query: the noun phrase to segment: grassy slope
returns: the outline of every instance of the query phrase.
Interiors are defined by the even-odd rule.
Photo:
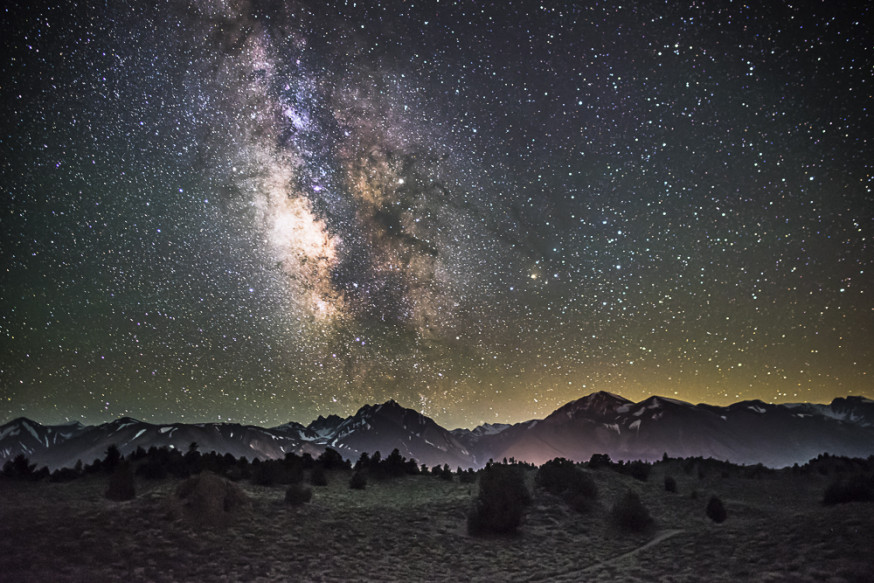
[[[292,508],[282,503],[284,489],[241,484],[253,499],[253,507],[226,529],[205,531],[166,519],[161,502],[176,482],[138,482],[138,499],[126,503],[102,499],[106,478],[90,476],[67,484],[0,482],[0,581],[282,581],[412,580],[495,581],[699,581],[770,580],[803,581],[862,581],[874,571],[874,504],[848,504],[824,509],[818,502],[829,478],[819,476],[752,479],[690,476],[672,463],[657,466],[646,483],[602,469],[593,473],[601,492],[599,505],[586,516],[569,512],[559,500],[538,491],[518,537],[477,539],[465,534],[465,514],[477,487],[425,476],[408,477],[392,482],[372,482],[365,491],[349,491],[347,474],[329,473],[330,486],[315,489],[312,503]],[[612,500],[628,487],[636,489],[656,520],[658,531],[630,536],[612,530],[606,519]],[[730,517],[718,526],[704,516],[704,508],[711,493],[722,497]],[[662,478],[666,470],[678,480],[678,494],[664,492]],[[645,544],[661,534],[667,538],[649,546]],[[689,497],[693,488],[699,492],[697,500]]]

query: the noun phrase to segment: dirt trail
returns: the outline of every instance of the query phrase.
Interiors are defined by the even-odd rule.
[[[530,582],[537,581],[582,580],[579,576],[596,571],[607,566],[617,564],[638,554],[672,537],[685,532],[685,529],[669,529],[660,532],[653,538],[644,544],[630,551],[607,559],[582,568],[568,570],[558,573],[551,573],[547,576],[543,578],[527,578],[526,581]]]

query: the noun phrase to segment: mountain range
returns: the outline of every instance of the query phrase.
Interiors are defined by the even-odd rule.
[[[102,425],[86,426],[79,423],[46,426],[22,417],[0,426],[0,464],[22,453],[40,468],[72,467],[79,460],[86,464],[103,458],[108,447],[115,444],[125,456],[139,447],[170,447],[186,451],[193,441],[202,452],[213,451],[238,457],[279,458],[290,452],[316,456],[329,446],[348,459],[356,460],[362,452],[387,454],[397,448],[403,456],[431,466],[447,464],[451,467],[481,467],[490,459],[512,458],[539,464],[558,456],[583,462],[596,453],[605,453],[615,460],[657,460],[666,453],[673,457],[707,457],[739,463],[782,467],[807,461],[823,453],[855,457],[874,456],[874,401],[856,396],[835,399],[829,404],[768,404],[754,399],[722,407],[654,396],[637,403],[611,393],[597,392],[562,406],[545,418],[514,424],[485,424],[476,428],[448,430],[427,417],[392,400],[379,405],[365,405],[350,417],[321,416],[306,426],[293,422],[270,428],[231,423],[153,424],[126,417]]]

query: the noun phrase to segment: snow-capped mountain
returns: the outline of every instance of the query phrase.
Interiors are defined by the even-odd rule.
[[[391,400],[383,404],[364,406],[353,416],[346,419],[335,426],[325,439],[325,445],[337,450],[345,457],[354,460],[363,452],[372,453],[379,450],[384,457],[396,448],[405,458],[429,465],[448,464],[454,469],[459,466],[465,468],[476,465],[474,458],[465,446],[449,431],[443,428],[431,419],[411,409],[405,408]],[[331,423],[320,424],[330,427]]]
[[[185,424],[153,424],[126,417],[99,426],[43,426],[25,418],[17,419],[0,428],[0,464],[22,453],[39,466],[47,466],[51,469],[73,466],[79,460],[86,464],[103,458],[109,445],[116,445],[124,456],[139,448],[166,447],[187,451],[191,443],[196,443],[200,452],[214,451],[239,457],[280,458],[290,452],[317,456],[327,447],[334,448],[345,457],[354,461],[364,452],[373,453],[379,450],[384,457],[396,447],[405,458],[430,465],[449,463],[454,468],[460,466],[466,468],[476,465],[473,457],[459,440],[432,420],[411,409],[403,408],[392,400],[380,405],[365,405],[354,415],[345,419],[336,416],[320,417],[307,426],[292,422],[271,428],[225,423]]]
[[[171,447],[185,451],[194,441],[202,452],[213,451],[251,458],[279,458],[290,452],[317,456],[328,446],[354,462],[362,452],[388,454],[395,448],[405,457],[430,466],[448,464],[453,468],[481,467],[490,459],[514,458],[539,464],[558,456],[583,462],[596,453],[605,453],[615,460],[656,460],[665,453],[674,457],[708,457],[735,462],[780,467],[805,462],[822,453],[860,457],[874,455],[874,401],[860,397],[837,398],[830,404],[768,404],[761,401],[744,401],[724,407],[689,403],[656,395],[638,403],[607,392],[597,392],[564,405],[544,419],[514,424],[485,424],[473,429],[446,430],[429,418],[392,400],[378,405],[366,405],[346,419],[333,415],[318,418],[306,426],[293,422],[270,428],[228,423],[184,424],[152,424],[125,417],[96,427],[77,424],[45,426],[21,417],[0,427],[0,464],[22,453],[39,466],[47,465],[51,469],[102,459],[108,447],[115,444],[125,456],[139,447]]]
[[[461,428],[453,429],[451,433],[464,447],[470,451],[475,451],[475,444],[483,437],[489,435],[495,435],[512,426],[509,424],[497,423],[493,424],[489,423],[485,423],[473,429]]]
[[[798,414],[823,415],[836,419],[874,428],[874,401],[860,396],[850,396],[845,398],[835,398],[829,405],[808,403],[786,404]]]
[[[126,417],[96,426],[44,426],[26,419],[18,419],[0,428],[0,464],[22,453],[39,466],[47,466],[51,469],[73,466],[79,460],[86,464],[103,458],[109,445],[116,445],[124,456],[139,448],[166,447],[187,451],[191,443],[197,443],[199,451],[215,451],[250,458],[282,458],[287,452],[319,454],[324,449],[310,443],[315,436],[300,424],[291,423],[272,429],[229,423],[183,424],[153,424]],[[34,435],[40,436],[35,443]]]
[[[77,422],[53,426],[45,426],[22,417],[13,420],[0,428],[0,461],[13,458],[17,455],[22,453],[32,458],[34,454],[57,446],[83,432],[88,428]]]
[[[603,392],[593,394],[563,406],[543,420],[518,424],[494,436],[483,437],[476,445],[477,455],[499,459],[513,457],[539,464],[557,456],[584,462],[596,453],[606,453],[614,459],[635,460],[657,460],[665,453],[675,457],[706,457],[746,464],[761,463],[775,468],[805,462],[821,453],[862,457],[874,454],[874,429],[861,412],[867,400],[851,397],[856,406],[847,408],[843,399],[836,399],[832,405],[793,406],[767,404],[760,401],[746,401],[724,407],[697,405],[656,395],[636,404],[618,396]]]
[[[339,427],[345,420],[337,415],[329,415],[327,418],[320,416],[306,427],[317,436],[316,441],[320,438],[325,439],[330,439],[337,431]]]

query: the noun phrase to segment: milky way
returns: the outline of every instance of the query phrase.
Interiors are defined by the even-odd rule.
[[[532,2],[288,2],[216,1],[159,3],[9,4],[2,24],[3,184],[0,388],[5,419],[23,415],[48,423],[72,419],[95,423],[126,415],[153,421],[229,420],[271,425],[331,413],[348,414],[361,405],[393,398],[450,426],[535,418],[594,390],[608,390],[636,400],[657,394],[721,404],[754,397],[769,401],[822,401],[848,394],[874,395],[874,306],[872,284],[872,18],[867,4],[628,3],[540,4]]]

